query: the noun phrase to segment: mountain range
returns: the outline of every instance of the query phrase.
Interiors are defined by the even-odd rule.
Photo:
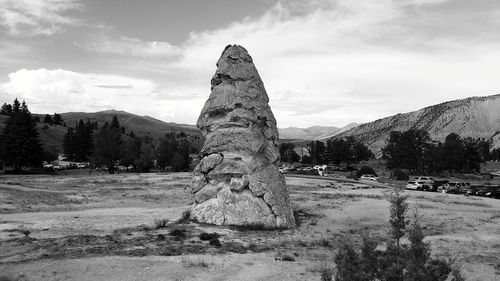
[[[380,155],[381,150],[385,145],[391,131],[403,131],[411,129],[421,129],[429,132],[430,137],[436,141],[443,141],[448,134],[457,133],[462,137],[483,138],[487,140],[492,140],[494,147],[500,147],[500,94],[483,97],[474,97],[446,102],[424,108],[416,111],[394,115],[363,124],[352,123],[342,128],[325,126],[315,126],[307,128],[300,128],[292,127],[279,129],[281,142],[292,142],[299,146],[303,146],[310,141],[315,140],[325,141],[331,138],[339,138],[351,136],[366,144],[376,155]],[[62,139],[68,127],[74,127],[79,120],[89,121],[96,121],[99,126],[110,121],[115,114],[121,125],[125,127],[127,135],[131,130],[138,136],[148,136],[157,139],[171,132],[184,132],[190,135],[195,146],[201,146],[203,139],[199,130],[195,125],[180,124],[162,121],[148,116],[141,116],[122,111],[110,110],[92,113],[74,112],[60,113],[67,127],[41,123],[37,124],[41,139],[45,146],[62,153]],[[5,124],[6,116],[0,115],[0,130]],[[38,116],[43,120],[44,114],[33,114]]]
[[[341,128],[330,126],[314,126],[306,128],[291,127],[285,128],[279,128],[279,135],[281,140],[320,140],[330,138],[335,136],[359,125],[359,123],[351,123]]]
[[[436,141],[443,141],[449,133],[456,133],[463,137],[483,138],[487,140],[492,140],[494,147],[500,147],[500,95],[493,95],[482,97],[473,97],[445,102],[415,111],[396,115],[376,120],[372,122],[366,123],[336,135],[337,138],[352,136],[364,143],[376,154],[380,155],[381,148],[385,146],[391,131],[405,131],[411,129],[421,129],[427,131],[432,139]]]

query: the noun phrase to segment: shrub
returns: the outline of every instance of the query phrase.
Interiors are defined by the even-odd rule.
[[[155,218],[154,221],[155,228],[164,228],[166,227],[168,223],[168,219],[163,218],[159,219]]]
[[[404,171],[400,169],[395,169],[392,174],[391,178],[395,180],[401,180],[405,181],[409,180],[409,175]]]
[[[284,254],[281,258],[282,261],[293,261],[291,262],[295,261],[295,258],[293,256],[285,254],[285,256]]]
[[[372,174],[376,176],[377,176],[377,173],[369,166],[363,166],[356,172],[356,176],[359,178],[361,175],[368,174]]]
[[[179,239],[185,238],[186,237],[185,230],[177,229],[173,229],[175,230],[170,231],[169,235],[173,236]]]
[[[327,267],[327,268],[322,269],[320,272],[321,281],[332,281],[332,276],[333,278],[334,273],[333,269]]]
[[[189,210],[185,210],[182,214],[181,218],[179,219],[178,223],[188,223],[190,220],[191,211]]]
[[[221,245],[221,243],[219,239],[218,240],[218,235],[217,237],[213,237],[213,238],[209,240],[209,245],[216,246],[216,247],[220,247]]]
[[[214,232],[212,233],[208,233],[204,232],[199,235],[199,239],[204,241],[208,241],[219,237],[218,233]]]

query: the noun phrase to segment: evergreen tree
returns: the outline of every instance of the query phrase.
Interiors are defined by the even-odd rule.
[[[129,166],[133,166],[135,171],[136,168],[137,169],[135,161],[140,158],[141,147],[143,143],[141,139],[137,137],[129,137],[124,140],[120,148],[120,165],[127,167],[127,171]]]
[[[407,169],[417,173],[424,173],[428,168],[430,160],[432,156],[430,152],[432,147],[432,144],[428,133],[421,130],[410,129],[410,130],[403,132],[394,131],[390,133],[390,135],[387,146],[382,149],[383,154],[383,158],[387,160],[387,167],[392,169],[397,168]]]
[[[114,115],[112,119],[111,126],[112,129],[120,129],[120,124],[116,115]]]
[[[93,148],[93,124],[88,120],[85,124],[82,120],[78,120],[80,121],[75,125],[75,128],[68,128],[67,132],[64,137],[63,144],[64,149],[66,157],[71,161],[84,162],[88,161],[92,152]]]
[[[452,133],[447,136],[443,145],[443,154],[444,160],[446,164],[446,167],[450,172],[455,171],[460,171],[464,165],[464,145],[459,135],[455,133]]]
[[[43,123],[49,124],[53,124],[54,122],[52,118],[49,114],[46,114],[44,117]]]
[[[12,106],[13,105],[4,103],[0,109],[0,114],[5,115],[11,115],[13,110],[12,111]]]
[[[110,174],[114,173],[116,169],[116,166],[120,158],[121,137],[121,133],[119,127],[112,128],[107,122],[99,131],[96,135],[95,139],[94,150],[91,159],[92,162],[97,165],[106,165]]]
[[[66,133],[63,138],[63,147],[64,153],[68,160],[74,160],[76,155],[76,138],[75,133],[73,128],[68,128]]]
[[[142,172],[149,172],[154,166],[154,148],[152,144],[153,143],[150,143],[144,142],[140,148],[140,151],[139,158],[135,160],[135,164],[138,170]]]
[[[176,138],[174,134],[167,134],[164,136],[166,137],[161,140],[160,145],[158,149],[158,157],[157,164],[162,170],[166,168],[168,166],[172,166],[174,159],[174,154],[177,152],[178,148],[178,144]]]
[[[292,143],[281,143],[279,147],[281,162],[285,162],[290,163],[296,162],[300,160],[300,156],[295,152],[295,145]]]
[[[0,138],[0,155],[4,162],[8,166],[13,166],[15,171],[17,172],[21,171],[23,167],[41,167],[43,156],[43,150],[36,127],[36,124],[24,101],[21,107],[17,99],[15,99],[12,109],[12,113],[9,118]]]
[[[58,125],[63,125],[63,120],[60,114],[54,113],[53,118],[52,117],[53,124]]]

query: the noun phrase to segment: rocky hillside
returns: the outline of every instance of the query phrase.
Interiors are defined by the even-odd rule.
[[[495,146],[500,146],[500,95],[482,97],[474,97],[446,102],[432,106],[427,107],[417,111],[391,116],[360,125],[343,133],[337,135],[336,137],[352,136],[368,145],[375,154],[380,154],[381,148],[384,147],[391,131],[404,131],[410,129],[422,129],[428,131],[432,140],[443,141],[447,135],[453,132],[457,133],[463,137],[470,137],[491,139],[495,142]]]

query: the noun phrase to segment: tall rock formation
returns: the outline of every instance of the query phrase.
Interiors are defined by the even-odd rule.
[[[278,131],[276,125],[276,121],[268,104],[269,100],[260,77],[249,54],[243,47],[236,45],[228,45],[217,62],[217,70],[211,81],[211,93],[197,121],[197,125],[206,138],[201,153],[203,157],[194,171],[192,185],[195,203],[191,212],[191,217],[200,222],[221,225],[243,225],[262,224],[268,227],[294,227],[295,223],[284,178],[279,171]]]

